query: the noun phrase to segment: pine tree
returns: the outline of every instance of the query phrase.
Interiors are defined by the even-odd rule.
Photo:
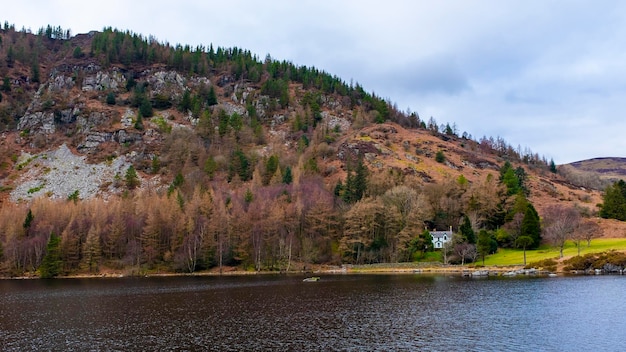
[[[477,248],[478,254],[482,257],[483,265],[484,265],[485,258],[487,255],[495,252],[493,244],[496,241],[492,237],[487,230],[483,229],[479,231],[477,243]],[[497,242],[495,246],[497,250]]]
[[[465,242],[472,244],[476,244],[476,238],[474,230],[472,228],[471,223],[468,216],[464,216],[463,218],[463,222],[460,227],[459,230]]]
[[[557,168],[555,163],[553,159],[551,159],[550,162],[549,167],[551,172],[556,174],[557,172]]]
[[[60,237],[52,233],[47,245],[46,253],[39,268],[41,278],[51,278],[55,277],[59,275],[61,270],[62,264],[60,249],[60,245],[61,241]]]
[[[7,66],[10,68],[12,68],[14,64],[14,57],[13,46],[9,46],[7,53],[6,60]]]
[[[161,167],[161,164],[159,159],[157,155],[154,155],[151,161],[151,168],[152,174],[157,174],[159,171]]]
[[[278,168],[279,164],[279,161],[277,155],[273,155],[268,158],[268,159],[265,165],[265,172],[263,182],[264,185],[268,185],[270,180],[273,176]]]
[[[217,170],[217,163],[213,157],[209,156],[205,162],[204,166],[204,170],[207,175],[208,175],[210,179],[213,179],[214,175]]]
[[[41,82],[40,81],[40,71],[38,62],[34,62],[31,69],[31,81],[37,83]]]
[[[126,172],[125,176],[125,180],[127,188],[131,190],[139,186],[140,185],[140,181],[133,165],[130,165]]]
[[[143,120],[143,115],[141,109],[140,109],[137,115],[137,116],[136,120],[134,124],[134,128],[138,130],[142,130],[144,129]]]
[[[603,202],[599,213],[600,217],[610,219],[615,219],[623,221],[626,221],[626,182],[620,180],[611,185],[606,188],[603,195]]]
[[[535,248],[539,247],[541,240],[541,230],[540,219],[538,214],[533,205],[529,202],[526,208],[522,222],[520,232],[520,236],[527,236],[531,238],[534,242],[527,248]]]
[[[106,103],[109,105],[114,105],[116,104],[116,100],[115,93],[113,92],[109,92],[106,97]]]
[[[31,209],[29,209],[27,213],[26,217],[23,223],[23,228],[27,233],[30,228],[34,219]]]
[[[11,83],[9,77],[4,77],[3,81],[2,90],[6,92],[10,92],[11,90]]]
[[[285,170],[285,173],[283,174],[282,181],[285,184],[291,184],[293,181],[293,177],[291,169],[288,165]]]
[[[148,118],[153,116],[153,109],[151,104],[149,100],[144,96],[141,101],[140,105],[139,106],[139,111],[142,115],[144,117]]]
[[[207,104],[208,106],[212,106],[217,105],[218,102],[216,93],[213,86],[211,86],[209,90],[208,96],[207,99]]]
[[[182,97],[181,101],[178,107],[179,111],[184,112],[186,112],[191,109],[192,106],[191,95],[189,90],[185,90]]]
[[[236,174],[239,177],[241,181],[245,182],[251,179],[252,175],[252,169],[248,157],[238,148],[232,155],[229,170],[229,183]]]
[[[367,181],[368,171],[361,158],[357,165],[355,172],[354,185],[354,189],[353,193],[356,201],[362,199],[365,194],[367,187]]]

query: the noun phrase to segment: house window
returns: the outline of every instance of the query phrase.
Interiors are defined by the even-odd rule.
[[[447,241],[447,235],[444,235],[443,237],[444,241]]]

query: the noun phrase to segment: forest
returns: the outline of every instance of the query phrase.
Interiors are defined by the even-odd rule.
[[[483,137],[476,141],[466,132],[460,133],[453,123],[440,124],[432,117],[425,121],[415,112],[402,112],[390,101],[320,70],[266,57],[262,60],[245,49],[162,44],[157,39],[111,28],[72,37],[71,31],[51,26],[41,28],[36,34],[5,23],[0,33],[0,75],[4,81],[0,95],[0,128],[17,135],[37,152],[63,142],[77,149],[86,138],[78,124],[79,118],[63,120],[68,107],[86,115],[101,110],[115,117],[101,130],[106,131],[119,122],[119,108],[137,112],[126,131],[140,137],[134,140],[104,143],[88,156],[92,162],[109,162],[121,153],[138,155],[127,170],[110,182],[121,191],[106,198],[83,198],[79,189],[62,200],[40,197],[30,202],[0,202],[0,271],[9,277],[35,273],[45,277],[112,270],[136,275],[153,272],[191,272],[235,267],[253,271],[291,271],[314,265],[390,263],[432,259],[433,250],[429,230],[455,228],[454,240],[434,257],[446,263],[467,264],[496,251],[498,247],[533,249],[556,233],[560,208],[546,214],[543,224],[530,198],[527,170],[556,174],[556,165],[528,149],[514,148],[501,138]],[[375,167],[353,149],[345,148],[347,135],[359,135],[359,130],[372,125],[394,126],[423,131],[443,142],[456,142],[471,154],[488,154],[501,162],[492,172],[472,182],[461,174],[435,182],[414,171]],[[103,69],[121,70],[123,86],[84,93],[79,99],[77,93],[96,64]],[[174,71],[194,82],[179,91],[158,91],[145,74],[158,68]],[[24,115],[34,111],[51,112],[57,128],[54,136],[16,128]],[[1,192],[11,191],[10,181],[22,170],[12,145],[2,144]],[[56,70],[72,73],[69,91],[34,94]],[[294,147],[262,155],[256,150],[266,147],[280,115],[285,141]],[[339,111],[350,122],[349,130],[321,122],[331,111]],[[447,158],[443,150],[432,153],[418,148],[414,153],[446,166]],[[172,128],[186,116],[194,122],[187,128]],[[148,176],[159,176],[163,185],[146,185]],[[144,142],[147,134],[158,136],[158,143],[150,145]],[[226,102],[241,104],[243,110],[226,109]],[[580,232],[578,226],[567,234]]]
[[[508,188],[502,182],[511,168],[506,172],[500,177],[488,177],[480,183],[470,184],[462,178],[439,184],[420,185],[415,178],[396,175],[374,174],[365,176],[365,189],[358,190],[359,173],[355,172],[343,185],[332,191],[327,190],[319,176],[295,174],[291,183],[283,177],[272,177],[266,186],[258,179],[247,188],[233,189],[223,181],[209,182],[205,189],[197,185],[192,189],[186,189],[186,180],[181,178],[165,192],[128,192],[125,196],[108,199],[77,200],[70,197],[62,202],[42,198],[35,201],[27,208],[20,204],[7,204],[0,208],[0,226],[3,230],[2,251],[3,268],[12,276],[41,269],[60,275],[82,272],[96,273],[105,268],[138,274],[146,272],[188,272],[233,266],[253,270],[289,271],[313,264],[323,264],[400,262],[418,260],[433,250],[427,227],[444,228],[456,218],[464,219],[452,244],[445,249],[447,263],[475,261],[479,256],[494,252],[498,246],[535,248],[541,239],[538,214],[522,192],[510,194],[515,188]],[[136,186],[132,172],[123,180],[129,190]],[[45,258],[54,253],[54,260]],[[482,229],[476,234],[472,228]]]

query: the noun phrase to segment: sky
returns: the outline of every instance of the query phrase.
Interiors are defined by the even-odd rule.
[[[212,1],[112,0],[104,1],[22,0],[3,3],[0,21],[35,31],[49,24],[71,30],[73,35],[111,27],[157,38],[162,43],[244,48],[263,59],[269,53],[273,59],[289,61],[297,65],[314,66],[344,80],[361,84],[366,90],[391,101],[402,111],[416,112],[426,122],[432,117],[440,124],[456,125],[459,133],[468,132],[475,140],[485,136],[500,137],[516,148],[527,149],[559,164],[599,157],[626,157],[626,1],[491,0],[477,1],[431,0],[315,0],[242,0]]]

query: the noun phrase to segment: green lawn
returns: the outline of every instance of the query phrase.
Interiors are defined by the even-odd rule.
[[[523,265],[523,251],[520,249],[504,249],[500,248],[498,252],[485,258],[485,266],[492,266]],[[587,247],[586,242],[581,243],[581,255],[589,253],[603,252],[610,250],[626,250],[626,238],[605,238],[592,240],[590,247]],[[559,248],[548,246],[541,246],[538,250],[526,250],[527,263],[534,262],[550,258],[559,258]],[[578,254],[578,250],[573,242],[567,242],[564,249],[564,256],[574,256]],[[476,261],[476,264],[482,264],[482,257]]]

